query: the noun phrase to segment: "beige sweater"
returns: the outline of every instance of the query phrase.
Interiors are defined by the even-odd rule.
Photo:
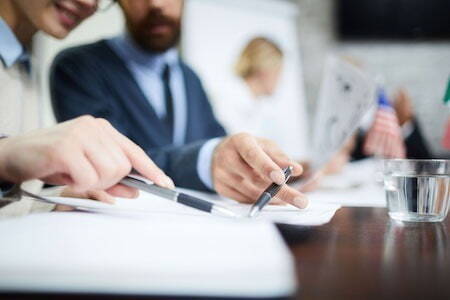
[[[0,63],[0,133],[11,136],[20,134],[38,128],[40,124],[40,110],[37,93],[33,83],[29,76],[20,66],[16,65],[7,69]],[[53,209],[53,205],[44,204],[24,197],[20,201],[11,203],[0,207],[0,219],[7,217],[24,215],[34,211],[48,211]],[[22,187],[30,192],[39,193],[42,188],[42,182],[35,180],[22,183]]]

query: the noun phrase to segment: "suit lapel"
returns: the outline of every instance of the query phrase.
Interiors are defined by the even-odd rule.
[[[182,61],[180,63],[182,70],[183,77],[185,89],[186,99],[186,108],[187,116],[186,125],[185,142],[187,143],[191,142],[195,140],[194,135],[193,137],[194,131],[193,133],[195,127],[193,123],[197,118],[196,95],[193,94],[192,86],[193,87],[192,79],[187,71],[186,67]]]

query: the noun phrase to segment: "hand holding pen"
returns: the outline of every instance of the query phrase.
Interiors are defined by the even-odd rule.
[[[292,160],[274,143],[266,139],[254,137],[248,134],[242,133],[225,138],[215,149],[213,156],[212,167],[211,166],[215,190],[221,195],[238,201],[239,202],[249,204],[253,203],[270,184],[275,183],[282,185],[286,179],[280,166],[292,166],[292,176],[298,176],[302,174],[302,168],[300,164]],[[306,208],[308,201],[302,193],[284,184],[272,203],[281,202],[290,204],[300,208]]]
[[[282,188],[284,184],[286,184],[290,178],[292,174],[293,168],[291,165],[283,170],[285,178],[283,184],[272,183],[261,195],[257,200],[253,206],[251,208],[248,216],[250,217],[254,217],[258,215],[263,208],[273,199]]]

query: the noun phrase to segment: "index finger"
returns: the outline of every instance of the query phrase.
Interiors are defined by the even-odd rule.
[[[285,180],[284,174],[280,167],[267,155],[253,137],[247,135],[243,135],[235,140],[235,147],[242,158],[254,171],[258,173],[264,178],[266,178],[271,181],[278,184],[283,184]]]
[[[174,188],[174,184],[172,180],[168,177],[165,174],[150,158],[145,152],[145,151],[126,137],[120,133],[108,122],[103,122],[103,124],[107,129],[111,136],[118,144],[125,154],[129,160],[133,168],[137,171],[143,176],[149,179],[158,185],[169,188]]]
[[[274,145],[265,145],[263,149],[275,163],[280,166],[287,167],[292,166],[293,170],[292,175],[295,176],[300,176],[303,172],[303,168],[300,163],[297,162],[289,158],[278,146]]]

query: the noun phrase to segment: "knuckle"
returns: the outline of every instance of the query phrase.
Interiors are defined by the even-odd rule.
[[[266,187],[269,183],[270,182],[266,180],[258,174],[253,174],[251,178],[252,183],[258,187]]]
[[[107,127],[111,126],[110,122],[107,120],[103,118],[99,118],[95,119],[96,123],[101,126],[106,127]]]
[[[272,141],[272,140],[265,138],[260,138],[258,139],[260,143],[265,144],[270,146],[275,145],[276,145],[275,142]]]
[[[58,143],[49,143],[43,147],[43,151],[46,155],[43,157],[47,157],[49,164],[50,165],[65,164],[64,156],[64,152],[60,150],[62,149]]]
[[[243,154],[245,155],[243,156],[249,159],[251,159],[257,156],[258,154],[258,149],[255,147],[251,147],[247,149],[246,149]]]
[[[77,128],[79,126],[88,126],[94,122],[95,118],[93,116],[89,115],[84,115],[79,117],[76,119],[75,126],[73,127]]]
[[[228,152],[224,151],[225,152],[219,153],[215,156],[216,165],[220,167],[225,166],[230,159],[229,160],[229,156]]]
[[[240,144],[245,143],[252,139],[252,137],[249,133],[243,132],[233,135],[232,138],[234,143],[239,145]]]
[[[77,140],[84,136],[88,131],[90,127],[90,126],[87,125],[87,122],[83,122],[85,121],[74,124],[74,126],[70,127],[66,133],[62,138],[63,142],[64,140],[66,141],[70,140],[77,139]]]
[[[271,174],[272,171],[274,171],[274,168],[272,164],[268,162],[264,162],[262,166],[263,173],[266,176],[270,174]],[[263,174],[258,174],[261,176]]]
[[[90,122],[95,119],[94,118],[92,115],[91,115],[83,115],[79,117],[76,120],[80,122]]]
[[[216,180],[215,184],[215,188],[218,194],[225,196],[226,196],[226,194],[221,184],[219,184]]]
[[[124,163],[119,164],[117,171],[117,175],[121,177],[122,177],[130,173],[132,168],[131,164],[130,164],[126,162]]]
[[[247,196],[252,199],[255,200],[260,196],[261,192],[258,188],[251,186],[249,186],[247,190],[248,191]]]
[[[249,134],[245,132],[240,132],[236,134],[233,136],[237,139],[239,139],[246,138]]]
[[[94,173],[96,172],[90,172],[83,177],[84,178],[84,182],[83,183],[85,186],[90,187],[95,186],[98,182],[98,178],[97,174]]]

